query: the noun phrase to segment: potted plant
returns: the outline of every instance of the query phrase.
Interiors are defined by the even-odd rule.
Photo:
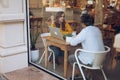
[[[36,47],[35,45],[36,45],[38,38],[40,34],[40,32],[36,31],[32,31],[31,29],[30,36],[31,48],[31,60],[32,62],[36,62],[39,58],[39,51]]]

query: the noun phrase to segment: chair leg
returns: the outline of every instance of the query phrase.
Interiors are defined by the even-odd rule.
[[[48,61],[52,55],[53,54],[53,68],[55,71],[55,55],[51,52],[50,53],[50,54],[48,58]],[[40,64],[45,54],[45,49],[38,63]]]
[[[79,66],[80,71],[83,78],[83,80],[86,80],[84,73],[81,66]]]
[[[52,52],[50,50],[50,55],[49,55],[48,60],[49,62],[51,55],[52,57]]]
[[[54,53],[52,53],[53,55],[53,68],[55,71],[55,57]]]
[[[101,67],[101,70],[105,80],[107,80],[107,78],[105,74],[105,73]]]
[[[40,64],[45,54],[45,49],[38,63]]]
[[[74,62],[73,65],[72,76],[72,80],[74,80],[74,76],[75,70],[75,66],[77,63],[78,62]]]
[[[55,71],[55,56],[53,52],[50,52],[50,54],[48,58],[49,61],[50,59],[50,57],[53,56],[53,68]]]
[[[78,62],[74,62],[73,65],[72,76],[72,80],[74,80],[74,78],[75,66],[77,63]],[[83,78],[83,80],[87,80],[86,79],[81,66],[79,66],[79,68]]]

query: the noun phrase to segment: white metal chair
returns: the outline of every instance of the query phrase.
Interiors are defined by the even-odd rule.
[[[105,80],[107,80],[107,78],[102,68],[104,60],[105,60],[106,55],[110,50],[110,48],[106,46],[105,47],[105,51],[94,52],[92,51],[88,51],[81,49],[77,49],[75,52],[75,56],[76,62],[74,62],[73,67],[72,76],[72,80],[74,80],[74,76],[75,66],[77,64],[81,73],[81,74],[83,78],[83,80],[86,80],[86,78],[83,72],[82,66],[83,68],[84,66],[84,68],[93,70],[100,69],[101,70]],[[92,66],[90,66],[80,63],[80,60],[78,58],[78,53],[81,52],[86,52],[92,54],[94,54],[94,60],[92,64],[90,65]]]
[[[55,71],[55,57],[54,52],[51,48],[50,50],[50,47],[48,47],[48,52],[49,50],[50,54],[48,58],[49,61],[50,59],[50,57],[53,56],[53,68]],[[42,33],[41,36],[43,42],[44,48],[46,45],[46,41],[45,37],[48,36],[50,36],[50,33]],[[42,60],[45,55],[45,49],[44,51],[38,63],[41,63]]]

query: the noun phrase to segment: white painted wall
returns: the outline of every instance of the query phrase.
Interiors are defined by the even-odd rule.
[[[26,28],[27,30],[26,21],[26,0],[0,0],[0,73],[4,73],[12,71],[26,67],[28,67],[28,62],[27,45],[27,32]]]

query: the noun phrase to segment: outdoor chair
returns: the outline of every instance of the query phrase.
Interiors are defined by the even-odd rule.
[[[106,46],[105,47],[105,51],[101,51],[95,52],[97,51],[89,51],[81,49],[76,49],[75,54],[75,56],[76,62],[74,62],[73,67],[72,76],[72,80],[74,80],[75,64],[76,65],[77,64],[83,79],[84,80],[86,80],[85,73],[84,75],[83,68],[86,69],[97,70],[101,70],[105,80],[107,80],[107,78],[102,68],[104,61],[106,57],[106,55],[110,50],[110,48]],[[79,61],[78,56],[79,52],[85,52],[89,54],[94,54],[94,59],[92,64],[90,65],[86,65],[80,62],[80,59]]]
[[[53,68],[55,71],[55,57],[54,52],[49,46],[48,48],[48,52],[49,50],[50,54],[48,58],[48,62],[49,61],[51,56],[54,56],[52,57],[53,59]],[[45,37],[50,36],[50,33],[42,33],[41,36],[43,42],[44,48],[46,45],[46,41]],[[44,51],[38,63],[41,63],[42,60],[45,55],[45,48]]]

